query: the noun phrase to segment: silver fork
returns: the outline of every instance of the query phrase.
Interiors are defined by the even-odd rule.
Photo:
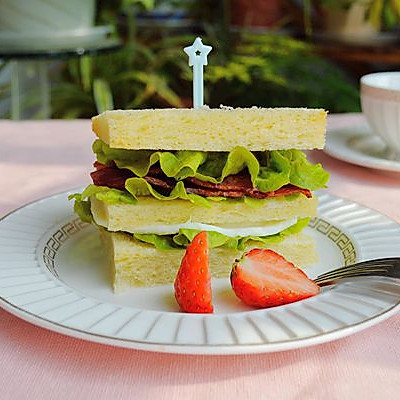
[[[319,286],[323,286],[333,284],[340,280],[353,277],[372,276],[382,276],[400,279],[400,257],[396,258],[385,258],[365,261],[331,270],[316,277],[314,280]]]

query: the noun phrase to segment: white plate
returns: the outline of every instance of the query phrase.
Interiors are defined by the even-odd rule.
[[[375,169],[394,172],[400,172],[400,160],[397,160],[395,155],[389,151],[384,143],[378,136],[373,134],[370,129],[364,126],[356,126],[329,130],[326,139],[325,152],[335,158],[354,164]]]
[[[288,305],[269,309],[255,310],[242,305],[232,292],[228,278],[212,280],[216,313],[207,315],[179,313],[174,299],[172,284],[154,288],[132,289],[122,295],[114,295],[111,290],[109,273],[95,228],[77,220],[67,199],[67,194],[63,193],[28,205],[10,214],[0,222],[0,304],[8,311],[34,324],[71,336],[117,346],[154,351],[194,354],[227,354],[281,351],[330,341],[366,328],[390,316],[400,308],[400,283],[392,279],[370,278],[343,283],[312,298]],[[310,267],[307,272],[312,276],[338,266],[359,260],[400,255],[400,225],[377,212],[348,201],[324,194],[320,197],[319,218],[312,220],[307,230],[316,237],[321,261]]]
[[[59,31],[48,33],[32,33],[27,36],[26,34],[18,32],[0,32],[0,49],[13,50],[27,50],[31,51],[36,50],[43,50],[70,49],[78,47],[89,46],[95,45],[105,39],[112,31],[112,26],[108,25],[96,26],[94,27],[63,31]]]

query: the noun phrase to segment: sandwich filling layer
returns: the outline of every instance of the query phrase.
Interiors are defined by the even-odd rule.
[[[291,219],[280,221],[271,221],[256,225],[252,225],[248,226],[244,225],[230,224],[221,226],[189,221],[178,224],[150,224],[135,228],[133,233],[145,234],[169,235],[178,233],[182,230],[194,230],[201,231],[216,232],[229,237],[260,236],[267,236],[276,234],[298,223],[297,218],[291,218]],[[94,217],[96,223],[104,227],[107,227],[106,221],[102,221],[100,218]]]
[[[189,177],[182,180],[186,193],[190,194],[194,194],[207,197],[240,198],[246,195],[252,198],[260,199],[302,193],[307,197],[311,197],[310,190],[301,188],[290,184],[285,185],[276,190],[263,192],[253,187],[249,174],[245,170],[238,174],[229,176],[224,179],[222,183],[214,183],[201,180],[193,177]],[[98,186],[105,186],[117,189],[124,190],[125,186],[127,180],[135,176],[131,171],[124,169],[119,169],[115,164],[105,165],[96,161],[94,164],[96,171],[92,172],[91,176],[94,184]],[[159,167],[151,167],[146,175],[142,178],[153,188],[161,194],[169,195],[174,189],[177,183],[174,178],[167,177]]]
[[[107,218],[93,212],[92,203],[100,202],[109,205],[127,204],[134,207],[140,203],[139,199],[148,198],[169,203],[169,200],[189,202],[203,209],[212,208],[215,203],[235,202],[244,203],[246,208],[255,212],[260,205],[267,207],[271,199],[280,199],[284,202],[301,197],[312,200],[312,191],[324,187],[330,175],[318,164],[314,165],[308,161],[304,153],[299,150],[281,150],[252,152],[239,145],[229,152],[176,151],[132,150],[110,148],[107,144],[98,139],[93,143],[93,150],[97,158],[94,164],[96,170],[90,174],[94,183],[88,186],[83,193],[74,195],[76,201],[75,210],[88,222],[93,221],[109,230],[128,232],[138,241],[147,243],[161,250],[186,247],[200,230],[209,231],[211,247],[224,247],[241,249],[254,242],[266,244],[283,240],[287,236],[301,231],[306,225],[311,214],[301,215],[289,215],[271,220],[261,218],[257,223],[249,222],[244,217],[241,221],[220,223],[202,220],[192,220],[191,215],[182,221],[162,223],[152,215],[148,215],[147,221],[139,227],[136,223],[112,227]]]
[[[298,150],[283,150],[252,152],[239,145],[229,152],[173,151],[129,150],[111,148],[100,140],[96,140],[92,146],[97,158],[95,165],[96,170],[91,174],[94,185],[102,188],[114,189],[114,197],[120,191],[121,200],[128,201],[124,193],[135,199],[139,196],[152,196],[160,200],[184,199],[205,206],[209,206],[209,201],[217,201],[228,198],[241,198],[245,197],[259,199],[296,194],[301,194],[311,198],[311,191],[325,187],[329,175],[320,164],[309,163],[304,153]]]
[[[155,225],[146,225],[139,228],[129,229],[124,230],[118,229],[117,232],[123,232],[131,236],[138,241],[149,244],[160,250],[172,250],[178,248],[185,248],[200,231],[207,231],[209,235],[209,248],[225,247],[240,250],[251,244],[261,243],[267,245],[273,243],[279,243],[286,237],[299,232],[308,224],[309,218],[292,218],[287,220],[265,222],[256,226],[221,226],[199,223],[188,222],[183,224]],[[107,219],[100,214],[93,212],[93,220],[98,226],[102,227],[111,232],[107,223]]]

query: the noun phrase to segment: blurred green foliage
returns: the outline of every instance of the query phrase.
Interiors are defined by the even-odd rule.
[[[205,101],[212,107],[217,107],[221,104],[232,106],[277,106],[322,107],[332,112],[342,112],[359,111],[359,95],[357,87],[340,68],[316,55],[310,45],[295,39],[270,33],[234,34],[227,30],[225,25],[214,21],[204,23],[206,33],[202,35],[204,43],[210,44],[215,48],[209,56],[209,64],[205,70]],[[192,89],[192,72],[187,63],[187,57],[182,48],[194,42],[195,34],[175,34],[168,32],[147,37],[137,34],[135,19],[130,7],[131,3],[140,3],[142,8],[151,7],[153,3],[146,0],[122,0],[114,2],[115,8],[103,0],[106,5],[99,14],[102,21],[116,21],[116,17],[121,10],[128,10],[128,33],[124,36],[125,46],[119,51],[94,57],[85,57],[70,60],[64,65],[59,83],[54,86],[52,93],[53,118],[87,118],[106,109],[114,108],[191,107]]]
[[[227,63],[214,65],[212,59],[206,73],[207,85],[210,104],[217,105],[221,103],[234,106],[257,105],[265,106],[322,107],[333,112],[342,112],[359,111],[359,91],[347,78],[342,70],[313,53],[309,44],[283,36],[250,34],[243,36]]]
[[[137,42],[126,44],[122,50],[112,53],[94,57],[83,57],[79,59],[72,59],[66,63],[60,81],[52,88],[52,110],[54,118],[88,118],[112,105],[116,108],[180,107],[184,106],[180,95],[190,91],[190,87],[184,88],[186,82],[181,80],[179,76],[186,62],[185,57],[181,56],[182,50],[182,37],[163,40],[150,46],[141,44]],[[177,40],[180,45],[175,45]],[[183,43],[188,44],[187,40]]]

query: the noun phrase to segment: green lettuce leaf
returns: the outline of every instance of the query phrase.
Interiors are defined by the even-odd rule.
[[[280,151],[271,151],[266,157],[266,165],[260,168],[260,172],[256,179],[256,185],[258,189],[264,192],[276,190],[287,184],[291,183],[290,180],[291,163],[284,153]]]
[[[194,194],[188,194],[186,190],[182,181],[177,182],[174,188],[168,196],[163,195],[156,191],[145,179],[141,178],[130,178],[126,180],[125,185],[126,190],[135,198],[138,196],[152,196],[159,200],[170,200],[181,199],[188,200],[198,205],[206,207],[211,207],[207,199],[201,196]]]
[[[80,194],[74,194],[69,197],[69,199],[75,199],[74,206],[74,210],[75,212],[83,222],[92,223],[93,221],[92,212],[91,214],[90,200],[82,200]]]
[[[68,200],[75,200],[74,205],[74,210],[78,215],[82,221],[91,223],[93,220],[91,212],[90,203],[90,197],[93,196],[97,199],[104,202],[108,204],[118,204],[122,203],[133,204],[138,201],[130,194],[124,191],[119,190],[110,188],[103,186],[98,186],[91,184],[86,187],[82,193],[75,193],[68,196]]]
[[[290,177],[290,183],[299,187],[304,188],[311,190],[317,190],[321,188],[326,187],[326,184],[329,178],[329,174],[323,169],[321,164],[315,164],[309,163],[304,153],[298,150],[291,150],[292,153]]]
[[[246,168],[248,169],[253,185],[256,186],[256,180],[259,173],[260,165],[257,159],[253,153],[243,147],[238,146],[228,153],[224,152],[220,153],[214,152],[211,154],[206,152],[207,158],[204,163],[200,166],[199,171],[194,175],[197,179],[214,183],[221,183],[227,176],[237,174]]]
[[[238,244],[239,238],[233,238],[222,234],[218,232],[209,231],[208,234],[208,240],[210,248],[222,247],[237,248]],[[180,229],[178,234],[173,236],[173,240],[175,244],[181,247],[186,247],[194,238],[200,231],[191,229]]]
[[[86,200],[93,196],[98,200],[103,201],[108,204],[117,204],[122,203],[133,204],[138,201],[131,195],[125,191],[120,190],[103,186],[97,186],[93,184],[89,184],[84,190],[81,194],[74,194],[69,196],[69,199],[73,199]]]
[[[178,151],[174,152],[162,151],[134,150],[116,149],[111,148],[105,143],[98,139],[93,144],[93,150],[96,155],[99,162],[106,164],[114,161],[118,168],[124,168],[129,170],[139,177],[144,177],[148,172],[151,166],[159,162],[162,170],[168,177],[172,177],[177,180],[181,180],[186,178],[195,176],[198,168],[207,159],[207,153],[196,151]]]
[[[292,184],[310,190],[320,189],[326,185],[329,175],[319,164],[315,165],[307,161],[306,155],[298,150],[281,150],[277,151],[253,152],[239,146],[229,152],[174,151],[176,152],[161,151],[113,149],[99,139],[93,143],[93,150],[96,154],[98,161],[104,164],[114,161],[118,167],[128,169],[140,178],[147,174],[151,166],[158,163],[166,175],[180,181],[188,177],[194,177],[201,180],[220,184],[227,176],[236,174],[247,168],[254,186],[263,192],[274,191],[287,184]]]
[[[173,240],[172,236],[167,235],[147,234],[133,234],[134,238],[142,242],[144,242],[152,245],[155,247],[159,250],[170,250],[180,248],[180,246],[176,245]]]
[[[237,250],[243,250],[249,245],[258,243],[264,246],[274,243],[278,243],[288,236],[299,232],[305,228],[309,222],[309,218],[298,219],[297,223],[285,229],[277,234],[261,237],[254,236],[240,237],[230,237],[217,232],[208,232],[209,249],[210,248],[224,247]],[[134,238],[138,240],[152,245],[160,250],[170,250],[180,248],[186,248],[200,231],[191,229],[180,229],[179,233],[172,235],[142,234],[133,234]]]

